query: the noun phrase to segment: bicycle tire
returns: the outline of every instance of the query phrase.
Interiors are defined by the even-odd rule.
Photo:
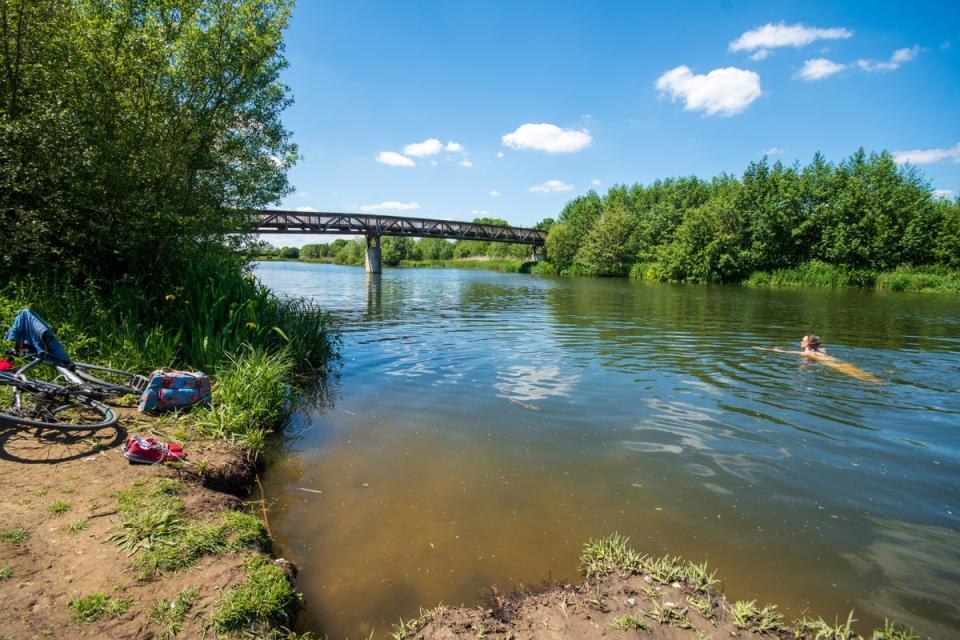
[[[9,406],[0,408],[0,424],[21,427],[53,429],[67,431],[95,431],[115,426],[118,418],[111,408],[96,400],[78,394],[58,385],[19,380],[11,377],[4,377],[0,382],[0,386],[15,387],[22,405],[20,408]]]
[[[141,394],[147,385],[147,378],[139,374],[85,363],[74,363],[73,372],[86,383],[94,386],[97,393],[106,397],[113,396],[118,396],[130,394],[137,395]]]

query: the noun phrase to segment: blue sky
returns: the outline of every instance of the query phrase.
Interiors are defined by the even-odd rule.
[[[290,67],[283,74],[296,102],[283,116],[303,156],[290,174],[297,191],[282,202],[284,209],[310,208],[322,211],[366,211],[456,219],[492,215],[522,226],[557,215],[567,200],[590,189],[684,174],[709,178],[723,171],[737,173],[768,151],[772,159],[807,162],[818,149],[835,162],[857,149],[917,152],[898,156],[919,163],[935,188],[960,194],[960,2],[665,3],[603,2],[338,2],[299,0],[285,40]]]

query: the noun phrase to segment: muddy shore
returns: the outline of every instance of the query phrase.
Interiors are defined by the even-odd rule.
[[[156,421],[127,410],[120,422],[126,431],[104,431],[88,437],[48,432],[6,430],[0,434],[0,621],[0,638],[147,638],[216,636],[218,628],[240,624],[260,637],[285,637],[281,630],[295,615],[299,600],[292,588],[296,568],[270,556],[270,540],[253,520],[225,515],[244,511],[242,497],[254,483],[260,465],[244,450],[226,443],[192,437],[188,429],[174,420]],[[281,569],[292,595],[284,611],[225,611],[228,601],[253,583],[253,565]],[[190,460],[184,465],[130,465],[119,450],[126,432],[153,435],[183,442]],[[188,541],[146,538],[131,546],[129,533],[156,515],[175,521],[175,534]],[[189,556],[170,559],[156,554],[167,544],[171,553]],[[152,513],[145,510],[148,503],[157,507]],[[152,566],[143,560],[162,558]],[[177,564],[175,569],[165,570],[163,566]],[[189,544],[190,535],[200,540]]]

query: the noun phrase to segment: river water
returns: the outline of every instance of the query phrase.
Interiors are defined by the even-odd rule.
[[[337,639],[385,635],[392,623],[437,603],[473,605],[492,584],[501,591],[547,578],[575,580],[580,547],[586,539],[619,531],[644,553],[681,555],[716,567],[729,597],[777,603],[791,616],[807,610],[831,620],[855,608],[861,632],[890,616],[934,638],[960,637],[960,297],[951,295],[652,284],[625,280],[573,279],[462,270],[393,270],[371,277],[358,268],[294,263],[261,263],[255,270],[261,281],[279,292],[313,297],[339,317],[343,329],[342,374],[323,407],[301,411],[288,427],[291,442],[265,475],[271,523],[280,553],[304,567],[298,581],[309,605],[303,625]],[[880,377],[881,383],[866,382],[792,355],[755,350],[755,346],[796,349],[801,335],[821,334],[830,353]]]

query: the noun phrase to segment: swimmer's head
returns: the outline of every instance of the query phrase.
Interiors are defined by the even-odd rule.
[[[803,336],[801,343],[801,347],[805,349],[817,350],[821,348],[822,343],[821,339],[817,336],[813,334]]]

